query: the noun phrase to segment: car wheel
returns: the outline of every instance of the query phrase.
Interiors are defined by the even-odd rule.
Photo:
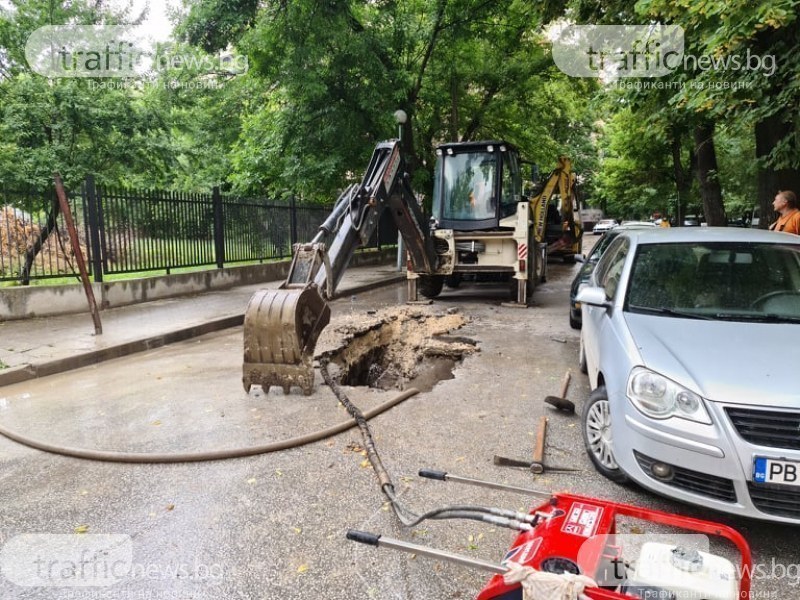
[[[613,455],[611,428],[611,420],[609,403],[605,386],[600,386],[590,394],[588,402],[584,408],[582,422],[582,431],[587,452],[590,459],[599,473],[610,480],[621,484],[628,481],[628,477],[619,467]]]
[[[580,339],[579,354],[579,367],[580,371],[584,374],[588,374],[588,365],[585,352],[582,335]]]
[[[571,328],[576,330],[580,330],[582,326],[582,324],[581,320],[576,319],[570,312],[569,320],[569,324]]]

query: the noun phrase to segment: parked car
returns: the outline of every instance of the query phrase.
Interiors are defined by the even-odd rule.
[[[657,227],[658,225],[657,223],[650,221],[623,221],[619,227],[639,227],[648,228]]]
[[[730,228],[682,228],[665,230],[622,232],[607,248],[586,286],[576,297],[583,307],[580,353],[581,368],[588,373],[592,391],[583,411],[582,430],[588,455],[600,473],[619,483],[630,479],[659,494],[725,512],[774,521],[800,523],[800,388],[796,378],[797,339],[800,334],[800,237],[761,230]]]
[[[581,329],[581,304],[575,299],[582,286],[586,285],[596,265],[604,251],[617,235],[624,231],[635,229],[651,229],[656,227],[655,223],[645,222],[626,222],[605,233],[597,242],[572,281],[570,292],[569,324],[574,329]]]
[[[599,235],[615,227],[619,224],[617,220],[613,219],[604,219],[596,223],[592,230],[592,234]]]

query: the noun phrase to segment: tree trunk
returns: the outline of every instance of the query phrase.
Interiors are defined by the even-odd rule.
[[[20,281],[22,285],[29,285],[31,272],[35,259],[52,232],[56,227],[56,221],[60,211],[60,207],[58,199],[54,192],[47,221],[44,227],[40,229],[39,234],[34,243],[26,252],[25,257],[25,263],[20,274]]]
[[[458,103],[459,81],[454,71],[451,77],[451,104],[450,127],[450,141],[455,142],[459,141],[458,129],[459,123]]]
[[[719,181],[719,174],[714,142],[714,122],[706,121],[694,126],[695,153],[697,162],[697,175],[707,226],[726,226],[726,220],[721,187]]]
[[[677,128],[673,128],[671,132],[671,146],[673,162],[673,170],[678,200],[678,204],[675,208],[674,218],[676,225],[681,226],[686,207],[688,206],[693,166],[691,159],[689,169],[684,168],[682,160],[682,152],[681,133]]]
[[[758,122],[755,126],[756,148],[756,155],[759,160],[758,181],[758,205],[760,209],[760,220],[759,227],[765,229],[775,220],[776,216],[772,208],[772,203],[777,192],[783,190],[790,190],[800,193],[800,172],[796,169],[776,169],[765,167],[761,164],[781,140],[793,133],[793,124],[788,110],[782,110],[777,113]]]

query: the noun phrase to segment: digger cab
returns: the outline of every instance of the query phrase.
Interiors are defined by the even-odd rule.
[[[465,231],[498,229],[500,220],[514,214],[521,199],[521,181],[519,151],[512,145],[503,141],[480,141],[443,144],[437,148],[432,212],[437,228]]]

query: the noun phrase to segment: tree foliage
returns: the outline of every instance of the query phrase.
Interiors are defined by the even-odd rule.
[[[436,145],[444,141],[501,138],[511,141],[546,173],[561,153],[571,156],[581,177],[585,198],[616,216],[642,218],[656,211],[670,214],[699,211],[703,198],[718,195],[730,215],[742,213],[778,185],[790,187],[798,170],[799,42],[796,0],[768,0],[757,5],[747,1],[695,0],[554,0],[537,4],[521,0],[292,0],[186,0],[174,41],[163,50],[189,58],[246,56],[249,68],[245,74],[182,64],[157,71],[121,87],[102,80],[46,79],[31,72],[24,60],[24,44],[31,32],[42,25],[68,23],[130,23],[143,17],[128,10],[112,10],[101,0],[12,0],[0,8],[0,182],[14,186],[43,185],[57,169],[74,185],[90,172],[106,183],[200,191],[219,184],[242,194],[298,193],[304,197],[328,200],[349,181],[359,177],[376,142],[399,134],[393,113],[401,108],[409,117],[400,130],[415,189],[430,191]],[[635,24],[658,22],[682,25],[686,33],[687,53],[723,61],[774,57],[774,69],[679,69],[664,78],[676,88],[621,91],[597,80],[568,77],[553,65],[548,27],[560,22]]]

